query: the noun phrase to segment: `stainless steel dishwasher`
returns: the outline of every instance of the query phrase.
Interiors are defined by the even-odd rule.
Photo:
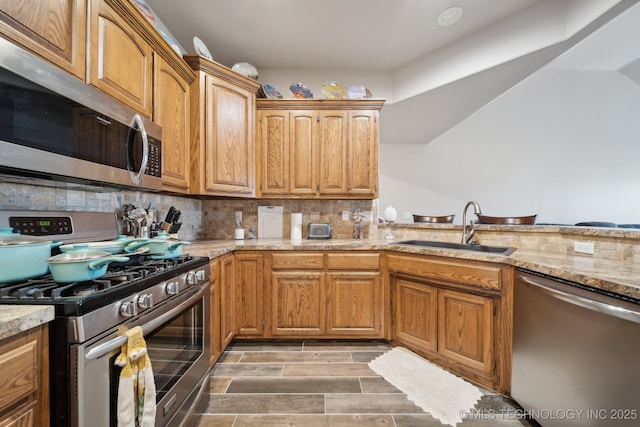
[[[517,271],[514,293],[514,315],[512,396],[523,408],[523,413],[544,426],[640,426],[640,301],[614,294],[596,291],[581,285],[524,271]]]

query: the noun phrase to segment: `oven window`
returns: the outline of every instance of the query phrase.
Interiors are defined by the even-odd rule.
[[[203,354],[203,335],[204,331],[203,318],[203,305],[201,299],[176,317],[163,325],[150,334],[145,335],[145,339],[154,374],[156,390],[156,401],[160,401],[164,396],[184,374],[195,360]]]

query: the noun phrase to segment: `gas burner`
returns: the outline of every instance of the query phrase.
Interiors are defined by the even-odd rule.
[[[81,285],[71,291],[71,293],[75,296],[86,296],[91,295],[97,292],[98,292],[98,286],[94,284],[88,284],[86,285]]]
[[[208,265],[208,259],[204,257],[181,256],[177,258],[164,260],[145,260],[140,265],[120,266],[113,269],[109,268],[105,275],[100,278],[84,282],[62,283],[55,282],[50,274],[34,279],[26,280],[19,282],[0,284],[0,304],[50,304],[55,305],[57,316],[79,316],[129,297],[144,290],[167,281],[171,281],[193,269]]]

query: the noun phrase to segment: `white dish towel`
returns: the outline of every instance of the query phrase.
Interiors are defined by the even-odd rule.
[[[115,364],[122,368],[119,381],[118,392],[118,406],[117,410],[118,422],[118,427],[153,427],[155,423],[156,403],[155,397],[156,393],[153,373],[150,359],[149,359],[142,329],[138,326],[126,331],[127,342],[121,346],[121,354],[115,359]]]

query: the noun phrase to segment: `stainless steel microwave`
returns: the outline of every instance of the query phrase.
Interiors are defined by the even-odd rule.
[[[93,87],[81,81],[8,41],[0,38],[0,172],[41,178],[153,190],[161,190],[161,127]]]

